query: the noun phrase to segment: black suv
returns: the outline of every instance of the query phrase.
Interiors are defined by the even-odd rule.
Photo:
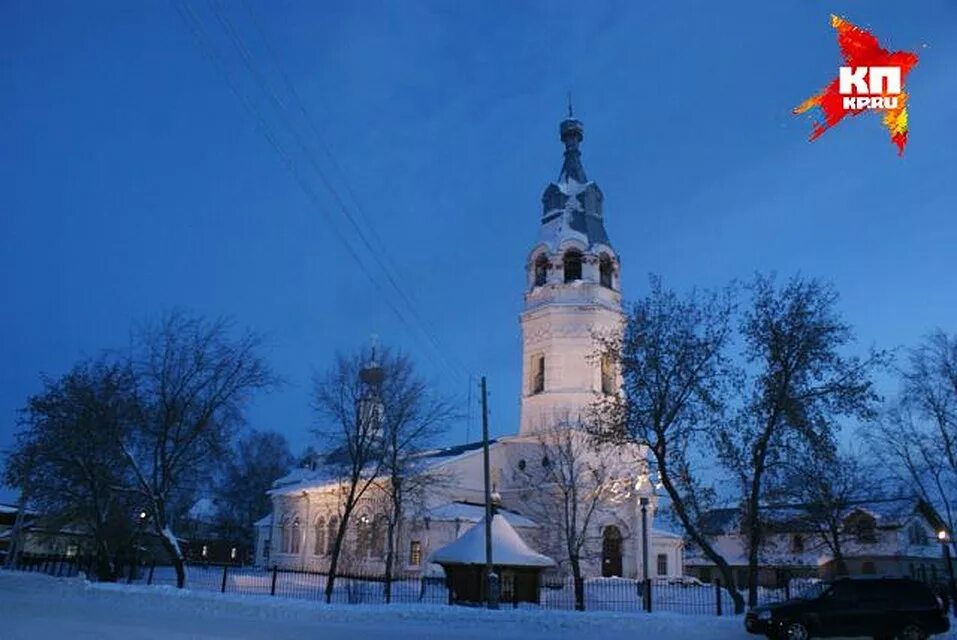
[[[845,578],[823,583],[802,598],[757,607],[746,614],[745,625],[748,632],[784,640],[806,640],[811,637],[856,636],[868,636],[878,639],[899,638],[909,640],[922,640],[932,634],[947,632],[950,625],[945,603],[924,583],[905,578]]]

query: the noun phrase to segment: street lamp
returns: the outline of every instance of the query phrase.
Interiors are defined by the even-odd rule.
[[[948,573],[948,590],[952,608],[957,606],[957,583],[955,579],[954,569],[950,549],[951,540],[948,533],[944,528],[938,531],[937,537],[942,546],[945,561]]]

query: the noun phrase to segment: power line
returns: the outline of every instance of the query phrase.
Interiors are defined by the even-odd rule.
[[[297,168],[295,161],[281,145],[265,117],[242,91],[228,70],[224,59],[212,45],[200,19],[186,0],[174,1],[174,5],[203,50],[226,80],[230,89],[256,121],[261,131],[282,161],[283,165],[292,175],[311,203],[328,221],[333,231],[339,240],[370,282],[383,297],[384,301],[412,335],[416,336],[414,329],[401,311],[393,304],[380,284],[368,269],[336,223],[322,206],[319,196]]]
[[[415,329],[402,311],[392,303],[379,281],[369,270],[343,232],[322,205],[318,195],[300,171],[295,160],[279,141],[266,116],[247,96],[229,70],[225,59],[213,45],[201,19],[186,0],[173,3],[175,8],[204,52],[227,82],[229,88],[256,122],[260,130],[281,159],[283,165],[293,176],[312,204],[327,220],[336,236],[378,292],[383,295],[384,301],[412,335],[418,339]],[[269,86],[268,82],[258,70],[247,47],[229,20],[214,3],[210,2],[211,7],[239,53],[245,66],[279,112],[287,128],[326,187],[334,197],[340,209],[386,276],[392,286],[405,301],[419,325],[422,332],[443,359],[441,363],[455,376],[455,370],[444,359],[447,353],[424,325],[414,306],[383,263],[334,187],[319,166],[294,126],[285,115],[285,107]],[[468,370],[460,363],[456,363],[465,373],[469,377]],[[306,112],[299,99],[301,109]],[[312,125],[318,137],[318,130]]]
[[[374,247],[356,218],[350,211],[343,198],[322,169],[293,123],[286,115],[286,107],[273,90],[265,74],[261,72],[244,40],[217,0],[209,0],[210,5],[220,23],[232,41],[245,65],[258,85],[268,96],[279,113],[283,122],[298,144],[300,149],[327,189],[332,195],[341,213],[345,216],[363,244],[379,267],[389,283],[406,305],[412,317],[418,324],[420,329],[446,363],[459,368],[469,377],[470,371],[436,339],[434,328],[418,313],[417,306],[393,276],[392,271],[396,270],[393,261],[392,269],[383,262],[382,256],[388,257],[388,252],[372,226],[365,221],[370,233],[377,241],[378,247]],[[340,174],[345,175],[328,147],[295,88],[282,68],[251,8],[247,2],[246,7],[280,75],[324,153]],[[357,212],[361,217],[361,208],[355,195],[346,182],[346,188],[356,206]]]

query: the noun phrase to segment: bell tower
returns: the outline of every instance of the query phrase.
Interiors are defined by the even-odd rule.
[[[619,377],[610,360],[596,354],[595,333],[621,332],[624,318],[621,306],[619,259],[608,238],[603,221],[603,194],[596,183],[588,180],[581,159],[580,147],[585,130],[569,109],[569,117],[560,123],[560,138],[565,147],[563,164],[558,179],[547,186],[542,197],[543,204],[538,241],[529,254],[526,265],[527,283],[521,320],[523,352],[520,435],[529,435],[557,421],[575,421],[600,393],[618,393],[620,385]]]

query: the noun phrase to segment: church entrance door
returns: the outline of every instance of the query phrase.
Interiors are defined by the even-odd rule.
[[[620,530],[614,524],[604,527],[602,539],[602,576],[607,577],[622,576],[622,538]]]

